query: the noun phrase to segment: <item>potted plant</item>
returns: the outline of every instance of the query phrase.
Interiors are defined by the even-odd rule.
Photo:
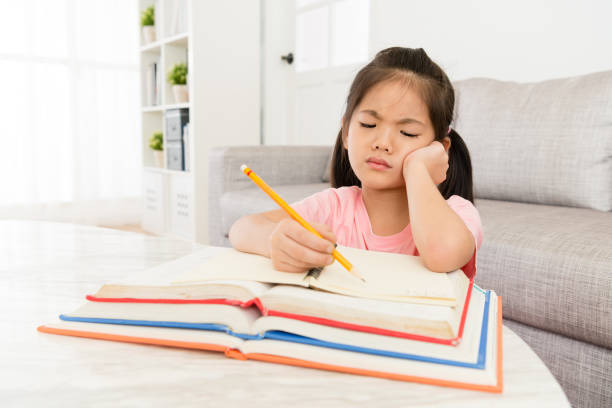
[[[172,86],[173,91],[175,98],[175,103],[187,102],[189,99],[188,89],[186,84],[187,82],[187,65],[184,63],[176,63],[168,73],[168,81]]]
[[[152,134],[149,140],[149,146],[153,151],[155,160],[157,167],[164,168],[163,140],[163,135],[161,131],[157,131]]]
[[[155,6],[151,4],[151,6],[142,11],[141,18],[141,24],[145,45],[156,41],[155,23]]]

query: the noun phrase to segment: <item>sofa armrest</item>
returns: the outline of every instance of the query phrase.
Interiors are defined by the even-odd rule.
[[[225,192],[257,187],[240,169],[242,164],[246,164],[252,169],[267,183],[272,186],[295,184],[306,184],[321,183],[323,174],[332,152],[332,146],[238,146],[236,147],[222,147],[212,148],[209,152],[208,208],[209,236],[211,245],[220,245],[216,238],[221,228],[221,208],[220,199]]]

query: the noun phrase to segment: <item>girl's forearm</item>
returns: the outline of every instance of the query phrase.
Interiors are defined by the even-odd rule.
[[[231,227],[229,233],[229,239],[233,247],[241,251],[270,257],[268,243],[270,235],[276,227],[277,223],[269,219],[264,214],[253,214],[238,219]]]
[[[409,164],[405,178],[409,207],[410,221],[414,242],[426,267],[437,272],[448,272],[458,269],[464,265],[471,259],[474,249],[474,241],[472,235],[461,218],[451,209],[433,181],[425,165],[420,162],[416,161]]]

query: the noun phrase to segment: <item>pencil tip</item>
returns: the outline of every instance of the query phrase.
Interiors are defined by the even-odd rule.
[[[355,277],[359,279],[364,283],[366,283],[365,279],[361,276],[361,274],[355,266],[351,266],[353,267],[350,270],[350,271]]]
[[[243,173],[244,171],[247,167],[246,163],[245,165],[244,163],[240,168]]]

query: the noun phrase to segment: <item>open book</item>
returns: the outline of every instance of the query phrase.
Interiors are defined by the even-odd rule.
[[[317,332],[312,324],[301,322],[285,322],[294,326],[296,334],[284,331],[290,327],[277,318],[260,323],[245,315],[242,329],[256,331],[253,325],[265,330],[265,335],[257,337],[240,336],[233,332],[182,328],[154,327],[131,324],[103,324],[78,321],[63,321],[40,326],[39,331],[48,333],[129,342],[152,344],[224,352],[226,356],[243,360],[250,359],[401,380],[493,392],[502,392],[502,333],[501,302],[492,291],[487,293],[484,306],[479,292],[473,299],[474,304],[480,304],[480,327],[471,327],[470,332],[479,333],[473,340],[455,347],[424,343],[401,339],[385,339],[391,342],[386,344],[381,338],[354,337],[352,332],[343,333],[341,329],[322,328],[323,332]],[[328,341],[343,338],[347,341],[342,344]],[[474,366],[474,352],[477,348],[476,359],[478,366]],[[373,351],[372,343],[381,349]],[[170,304],[158,305],[167,309]],[[470,325],[478,322],[470,318]],[[226,307],[222,305],[196,305]],[[311,337],[315,333],[322,338]]]
[[[457,306],[388,301],[373,299],[359,298],[289,285],[273,285],[259,282],[239,280],[214,280],[191,284],[159,285],[130,285],[108,284],[103,286],[93,295],[86,296],[93,303],[118,303],[117,310],[135,308],[132,304],[149,304],[200,305],[229,305],[252,309],[252,313],[258,316],[276,316],[341,328],[390,336],[416,339],[424,341],[456,345],[462,337],[473,284],[460,270],[445,277],[453,289],[453,296],[459,301]],[[171,314],[179,308],[161,308]]]
[[[335,293],[364,298],[447,306],[457,306],[457,293],[455,285],[450,276],[464,273],[460,270],[449,273],[436,273],[426,268],[418,256],[364,250],[339,246],[338,250],[356,267],[365,280],[365,283],[348,272],[343,266],[336,262],[321,269],[307,272],[302,274],[283,272],[275,270],[270,259],[262,256],[241,252],[232,248],[224,248],[209,260],[175,279],[172,283],[181,284],[223,279],[228,280],[246,280],[270,283],[294,285],[313,288]]]
[[[90,301],[72,312],[60,315],[60,319],[68,321],[166,327],[173,327],[220,331],[245,339],[258,339],[269,338],[269,332],[281,331],[336,344],[344,344],[365,349],[379,349],[395,352],[410,350],[433,351],[465,356],[475,364],[481,337],[486,338],[488,316],[489,296],[480,291],[475,291],[471,297],[469,311],[466,321],[466,334],[461,343],[455,347],[439,344],[432,344],[416,340],[356,331],[279,316],[262,316],[255,307],[244,308],[223,304],[201,303],[155,303],[129,302],[102,302]],[[466,354],[466,350],[471,350],[471,354]],[[307,289],[293,288],[299,290],[305,291]]]

